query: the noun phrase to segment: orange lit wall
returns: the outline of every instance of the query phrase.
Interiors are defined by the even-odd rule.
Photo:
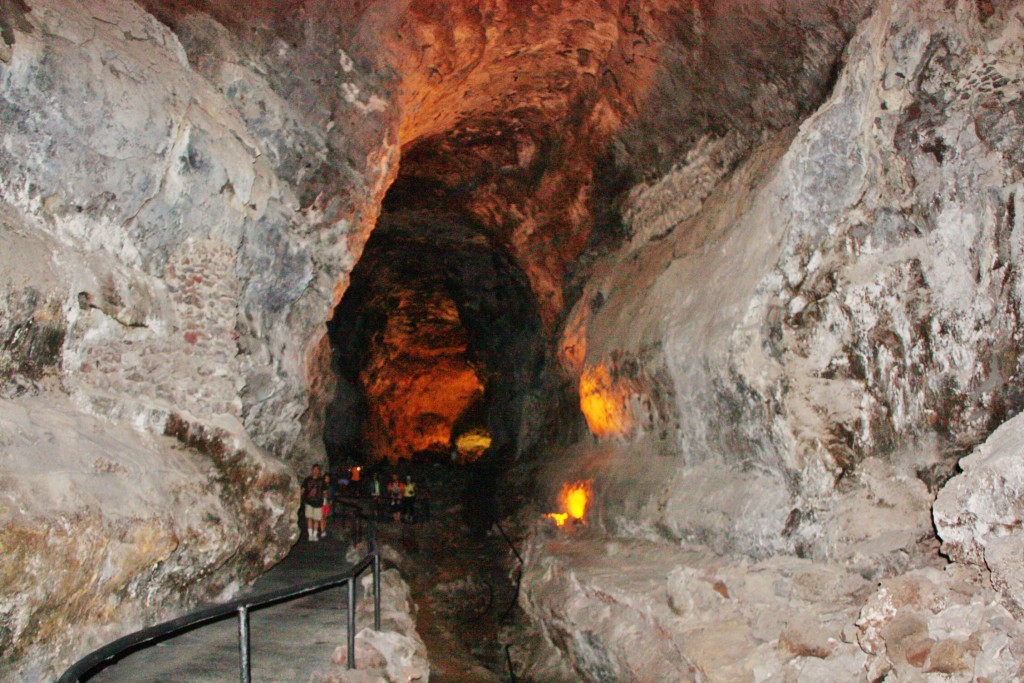
[[[630,392],[629,387],[623,383],[616,382],[605,363],[585,368],[580,379],[579,386],[580,406],[590,430],[594,435],[603,437],[623,435],[632,429],[633,422],[628,403]]]
[[[372,458],[395,460],[412,457],[415,452],[432,448],[448,448],[454,423],[483,392],[483,383],[466,358],[466,337],[453,302],[441,295],[406,292],[388,321],[383,337],[374,348],[369,362],[361,377],[370,409],[370,413],[364,436]]]
[[[569,519],[579,522],[584,522],[587,510],[593,496],[592,480],[571,482],[563,485],[559,495],[559,502],[562,512],[548,513],[543,516],[552,520],[559,527],[564,526]]]

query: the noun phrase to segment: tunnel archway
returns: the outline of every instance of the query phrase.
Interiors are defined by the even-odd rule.
[[[382,214],[352,275],[350,285],[328,325],[337,389],[326,416],[324,440],[332,466],[345,461],[457,460],[464,463],[478,459],[486,449],[494,453],[516,451],[522,443],[521,416],[546,354],[546,344],[535,298],[526,277],[501,244],[470,217],[452,207],[446,192],[414,177],[400,176],[385,199]]]

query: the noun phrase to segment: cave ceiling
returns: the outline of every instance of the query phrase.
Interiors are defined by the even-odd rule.
[[[334,135],[358,138],[360,122],[341,116],[341,101],[354,95],[341,86],[342,73],[354,68],[377,75],[379,91],[396,106],[397,118],[377,122],[392,132],[402,153],[392,205],[401,200],[419,209],[438,207],[463,214],[511,256],[527,276],[547,328],[553,330],[565,311],[566,281],[582,253],[614,243],[623,236],[616,206],[627,188],[672,168],[701,138],[734,133],[751,140],[763,132],[795,124],[826,96],[852,28],[869,9],[872,1],[804,0],[629,0],[440,2],[436,0],[339,0],[329,1],[259,0],[242,5],[224,0],[146,0],[142,3],[173,27],[197,13],[209,14],[233,31],[272,68],[268,74],[291,99],[309,103],[310,116],[326,116]]]

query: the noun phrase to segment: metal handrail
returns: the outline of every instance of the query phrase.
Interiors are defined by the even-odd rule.
[[[381,559],[376,539],[375,525],[371,519],[368,554],[348,572],[298,586],[281,589],[234,600],[230,602],[205,608],[124,636],[90,653],[69,667],[58,680],[58,683],[78,683],[105,665],[133,651],[147,647],[202,625],[217,622],[237,614],[239,622],[240,683],[250,683],[250,656],[248,614],[250,610],[262,608],[326,590],[343,584],[347,584],[347,643],[348,647],[347,668],[355,669],[355,633],[356,581],[368,568],[372,568],[374,580],[374,630],[381,631],[380,588]]]

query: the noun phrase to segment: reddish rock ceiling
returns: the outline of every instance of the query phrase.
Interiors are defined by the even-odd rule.
[[[871,0],[569,0],[456,2],[433,0],[256,0],[243,5],[225,0],[145,0],[146,5],[171,25],[197,10],[208,13],[237,32],[267,63],[277,63],[283,90],[333,119],[335,136],[351,149],[369,136],[394,133],[402,147],[400,179],[448,209],[457,208],[487,229],[524,270],[538,299],[543,319],[552,330],[565,309],[565,279],[587,246],[616,239],[621,233],[615,203],[623,190],[672,166],[704,135],[738,131],[745,136],[793,124],[814,108],[826,94],[850,31],[871,5]],[[379,76],[381,92],[398,106],[368,122],[350,114],[341,117],[340,50],[363,72]],[[342,162],[359,167],[359,158],[350,152]],[[280,41],[292,47],[284,55]]]
[[[868,2],[721,2],[563,1],[470,3],[464,6],[427,0],[416,0],[392,18],[388,28],[371,21],[373,41],[363,30],[355,34],[352,48],[380,60],[398,74],[396,93],[401,112],[399,134],[403,150],[402,176],[431,181],[449,206],[454,202],[497,237],[527,274],[549,329],[554,327],[564,309],[565,276],[589,244],[619,231],[613,201],[623,188],[674,164],[702,135],[737,130],[750,137],[765,127],[777,128],[795,123],[823,98],[848,32]],[[367,10],[366,18],[384,5]]]
[[[243,5],[225,0],[141,0],[179,34],[195,69],[216,76],[220,60],[245,59],[326,135],[326,155],[294,150],[290,161],[300,198],[330,223],[383,211],[376,228],[380,250],[366,248],[364,269],[352,274],[353,299],[339,307],[332,329],[335,364],[347,364],[334,413],[353,400],[367,407],[362,428],[337,428],[343,445],[362,432],[362,446],[381,458],[393,444],[404,455],[445,442],[463,412],[483,393],[488,427],[499,430],[498,443],[515,438],[514,414],[530,388],[544,341],[557,333],[587,254],[614,247],[625,234],[618,208],[627,190],[672,168],[703,138],[730,133],[751,143],[763,132],[796,124],[825,98],[851,30],[872,0],[568,0],[453,2],[449,0],[256,0]],[[382,139],[400,145],[400,168],[381,207],[364,207],[368,195],[351,189],[373,175]],[[210,14],[236,34],[244,55],[218,52],[218,34],[197,13]],[[350,235],[350,246],[357,255],[365,246],[367,224]],[[488,284],[489,262],[499,262],[504,285]],[[520,280],[528,284],[527,300],[522,300]]]

